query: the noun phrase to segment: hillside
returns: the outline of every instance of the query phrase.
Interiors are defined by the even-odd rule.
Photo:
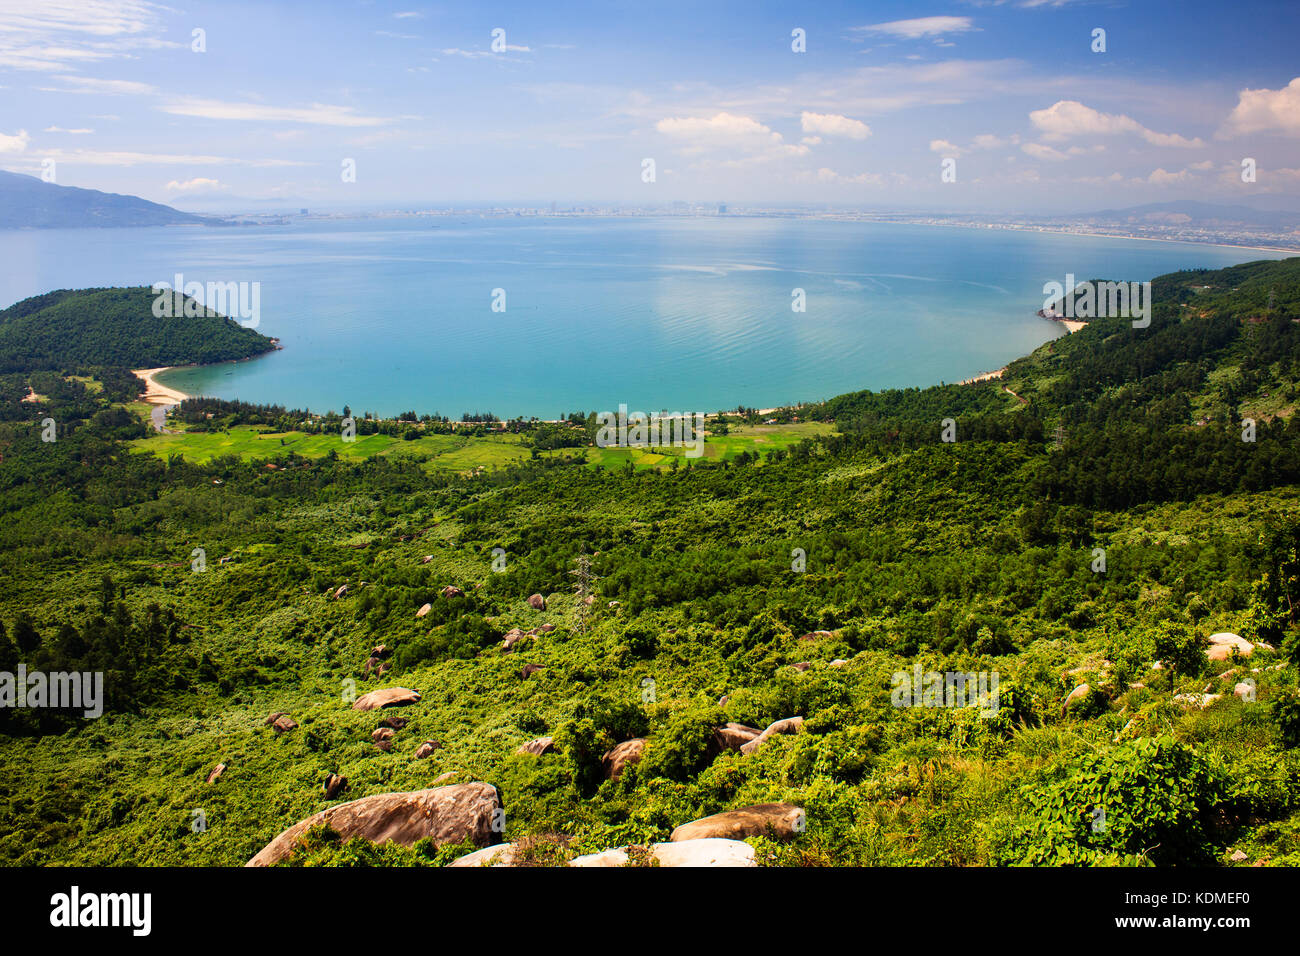
[[[168,206],[132,196],[48,183],[36,177],[0,170],[0,229],[115,227],[129,227],[209,223],[209,218],[179,211]]]
[[[157,295],[148,287],[59,290],[22,301],[0,312],[0,371],[10,372],[90,366],[137,368],[210,363],[248,358],[275,348],[271,339],[216,312],[197,306],[192,317],[184,315],[181,307],[173,309],[174,316],[155,317],[153,307]]]
[[[674,828],[712,813],[779,800],[805,809],[806,829],[748,840],[762,865],[1300,865],[1300,420],[1293,413],[1300,368],[1300,271],[1295,260],[1158,278],[1151,327],[1101,320],[1012,364],[1001,382],[845,395],[798,414],[835,421],[836,431],[768,451],[620,471],[545,456],[472,475],[423,469],[420,456],[303,457],[271,438],[264,460],[209,457],[200,462],[126,451],[144,427],[77,381],[57,385],[39,410],[22,401],[28,377],[0,374],[0,671],[17,666],[104,671],[107,711],[95,721],[39,710],[0,710],[0,863],[241,865],[293,822],[352,798],[479,780],[497,787],[506,813],[503,837],[535,863],[668,838]],[[471,845],[376,846],[316,831],[293,863],[445,865]],[[999,676],[996,711],[899,699],[895,688],[919,666],[925,673]],[[379,712],[352,709],[354,696],[389,686],[419,690],[419,702]],[[742,753],[724,743],[733,736],[796,716],[803,725]],[[611,780],[605,754],[628,740],[645,740],[643,755]],[[42,444],[36,423],[43,414],[77,421],[66,440]],[[1253,441],[1243,441],[1242,415],[1259,408]],[[1210,644],[1223,631],[1242,636],[1246,645]],[[347,785],[327,798],[322,786],[333,773]],[[954,419],[956,441],[942,440],[942,419]]]

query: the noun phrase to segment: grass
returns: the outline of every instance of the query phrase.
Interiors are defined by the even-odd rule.
[[[131,442],[135,451],[152,454],[164,460],[176,454],[199,465],[230,454],[246,461],[271,459],[290,452],[309,458],[320,458],[332,451],[342,459],[357,460],[383,455],[420,460],[429,471],[470,471],[478,468],[493,469],[528,460],[531,450],[518,435],[467,436],[429,435],[410,441],[374,434],[345,443],[339,435],[318,435],[295,431],[279,432],[247,427],[221,432],[186,431],[155,435]],[[765,452],[784,449],[804,439],[833,432],[832,426],[823,423],[812,422],[782,425],[733,426],[727,435],[707,438],[703,457],[714,460],[734,458],[743,452]],[[611,470],[622,468],[629,460],[637,470],[668,466],[672,458],[684,458],[686,449],[679,447],[660,448],[585,448],[591,466]],[[540,453],[545,457],[572,455],[583,450],[570,448]]]

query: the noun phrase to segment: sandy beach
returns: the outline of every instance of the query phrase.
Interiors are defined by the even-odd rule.
[[[957,384],[963,385],[976,383],[1001,378],[1006,371],[1006,366],[999,369],[981,374],[961,381]]]
[[[142,396],[143,401],[157,405],[173,405],[192,397],[185,393],[157,382],[156,376],[172,367],[160,367],[158,368],[133,370],[133,374],[137,375],[146,382],[146,389]]]

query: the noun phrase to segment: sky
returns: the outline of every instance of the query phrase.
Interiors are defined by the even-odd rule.
[[[830,3],[696,2],[433,3],[344,0],[155,3],[144,0],[0,0],[0,168],[194,209],[218,206],[331,208],[466,203],[820,203],[865,208],[1035,213],[1095,209],[1181,199],[1268,204],[1271,197],[1300,197],[1300,4],[1292,0],[1127,0],[982,0]],[[1243,181],[1242,160],[1253,160],[1254,182]]]

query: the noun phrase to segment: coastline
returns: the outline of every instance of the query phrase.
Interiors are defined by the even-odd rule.
[[[161,383],[155,377],[175,367],[160,367],[150,369],[136,369],[131,372],[145,381],[146,387],[141,397],[144,402],[154,405],[175,405],[193,396]]]
[[[973,384],[989,380],[1000,379],[1007,370],[1007,365],[993,371],[983,373],[961,381],[956,384],[963,385]]]

